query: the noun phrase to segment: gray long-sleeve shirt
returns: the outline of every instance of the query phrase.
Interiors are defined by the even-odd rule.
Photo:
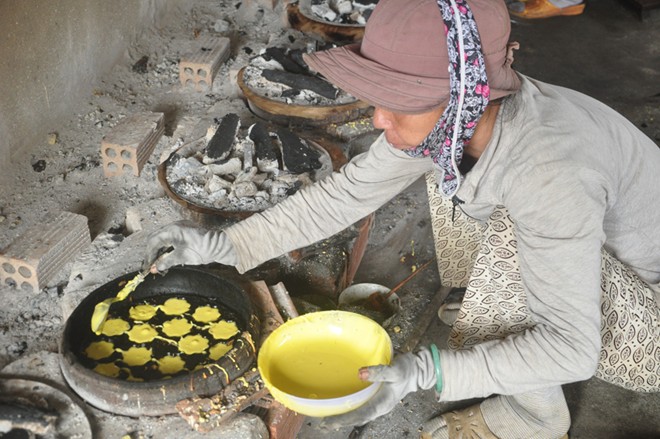
[[[485,222],[496,204],[505,206],[514,220],[522,279],[527,295],[529,309],[537,325],[532,329],[500,341],[490,341],[462,351],[440,351],[444,386],[442,400],[455,400],[499,394],[513,394],[584,379],[594,374],[600,349],[600,251],[603,246],[659,292],[660,274],[660,183],[660,149],[626,119],[604,105],[580,93],[523,77],[520,93],[506,101],[499,114],[489,145],[475,166],[465,176],[457,195],[465,203],[460,206],[469,215]],[[390,146],[382,135],[367,152],[356,157],[340,171],[266,211],[251,217],[225,230],[237,250],[240,271],[245,271],[269,259],[330,236],[371,213],[432,168],[429,158],[413,158]]]

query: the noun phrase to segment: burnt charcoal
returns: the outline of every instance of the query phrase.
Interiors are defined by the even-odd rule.
[[[339,22],[342,24],[353,24],[354,22],[351,17],[351,15],[350,13],[347,13],[340,15],[340,18]]]
[[[296,192],[302,187],[302,183],[301,181],[297,181],[288,189],[286,191],[286,195],[289,196],[293,195]]]
[[[275,161],[277,160],[277,156],[275,152],[270,134],[265,124],[261,122],[257,122],[251,126],[249,130],[249,138],[254,142],[255,147],[256,160],[268,160]]]
[[[301,92],[302,91],[294,88],[290,88],[290,89],[285,90],[279,95],[284,98],[296,98]]]
[[[45,170],[46,168],[46,161],[44,160],[38,160],[32,164],[33,170],[36,172],[41,172]]]
[[[289,86],[293,88],[310,90],[320,95],[329,99],[335,99],[337,96],[338,90],[328,82],[316,76],[310,76],[275,70],[266,69],[261,72],[264,78],[270,81],[280,83]]]
[[[378,3],[378,0],[353,0],[354,3],[366,6],[369,6],[374,5]]]
[[[240,121],[239,116],[233,113],[230,113],[224,116],[215,133],[209,142],[206,149],[206,155],[213,160],[222,160],[229,156],[240,125]]]
[[[283,67],[285,71],[292,73],[303,74],[307,71],[304,69],[290,58],[287,54],[285,49],[277,47],[269,47],[262,56],[266,60],[274,60],[278,62]]]
[[[363,17],[367,22],[370,17],[373,11],[373,9],[366,9],[362,14]]]
[[[255,154],[257,167],[261,172],[268,173],[276,172],[280,167],[280,163],[276,149],[279,150],[279,147],[274,144],[266,125],[260,122],[258,122],[251,126],[248,132],[249,137],[255,145]]]
[[[302,142],[300,138],[286,128],[279,128],[277,133],[282,149],[282,153],[283,163],[289,171],[296,174],[300,174],[305,172],[309,172],[321,168],[320,157],[320,153]]]
[[[304,60],[303,55],[307,51],[300,49],[291,49],[287,54],[287,56],[301,68],[306,74],[311,74],[308,66]]]
[[[148,63],[149,57],[145,55],[140,58],[132,67],[133,72],[143,74],[147,73]]]

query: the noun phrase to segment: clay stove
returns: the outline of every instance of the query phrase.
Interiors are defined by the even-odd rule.
[[[100,338],[90,329],[90,319],[95,305],[103,300],[114,296],[124,283],[133,277],[134,273],[119,278],[90,293],[73,312],[66,323],[60,346],[62,372],[70,387],[88,403],[104,411],[127,416],[159,415],[176,413],[175,405],[178,401],[195,396],[215,394],[234,380],[240,377],[251,368],[256,357],[256,344],[260,332],[259,321],[253,310],[252,304],[244,289],[236,282],[211,271],[197,268],[179,267],[170,269],[166,275],[149,276],[126,300],[126,305],[166,296],[189,298],[201,298],[211,304],[220,303],[234,313],[241,333],[233,342],[232,349],[216,361],[205,362],[203,366],[168,379],[142,380],[115,378],[98,373],[91,368],[90,360],[85,352],[91,341]],[[104,335],[102,339],[115,340]]]

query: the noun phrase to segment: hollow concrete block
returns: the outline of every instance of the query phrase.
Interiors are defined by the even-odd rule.
[[[10,244],[0,256],[0,282],[5,285],[13,286],[25,290],[38,291],[47,285],[65,264],[73,260],[80,252],[91,244],[90,233],[85,216],[69,212],[62,212],[46,223],[32,226]]]
[[[182,57],[179,63],[179,75],[180,81],[183,86],[192,86],[198,91],[206,91],[210,90],[215,76],[223,62],[227,60],[230,54],[230,42],[229,38],[223,37],[208,37],[200,40],[196,48],[190,53]]]
[[[164,131],[164,114],[156,112],[141,112],[132,115],[123,120],[117,125],[103,139],[101,143],[101,152],[104,175],[110,177],[126,174],[138,176],[158,142]]]

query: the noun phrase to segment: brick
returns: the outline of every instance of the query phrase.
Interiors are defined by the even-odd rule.
[[[253,303],[257,306],[262,324],[261,338],[259,347],[272,331],[281,325],[284,321],[276,305],[271,292],[264,281],[252,281],[247,290],[252,299]],[[269,430],[271,439],[284,439],[295,438],[300,430],[305,419],[305,416],[288,409],[280,403],[276,401],[272,401],[267,410],[264,420]]]
[[[269,429],[270,439],[282,439],[295,438],[300,430],[305,420],[305,416],[290,410],[283,406],[280,402],[274,401],[266,414],[264,421]]]
[[[126,174],[139,175],[144,165],[153,151],[164,131],[164,114],[155,112],[140,112],[132,115],[123,120],[117,125],[103,139],[101,145],[101,153],[103,164],[104,176],[109,177]]]
[[[0,257],[0,280],[3,284],[17,287],[26,290],[38,291],[47,285],[65,264],[73,260],[80,252],[91,244],[90,233],[85,216],[68,212],[62,212],[46,224],[40,224],[33,226],[9,245]]]
[[[227,60],[230,54],[230,42],[229,38],[223,37],[207,37],[199,41],[197,48],[187,55],[182,57],[179,63],[179,73],[180,81],[183,86],[194,86],[195,90],[200,91],[207,91],[211,89],[214,78],[222,63]]]

